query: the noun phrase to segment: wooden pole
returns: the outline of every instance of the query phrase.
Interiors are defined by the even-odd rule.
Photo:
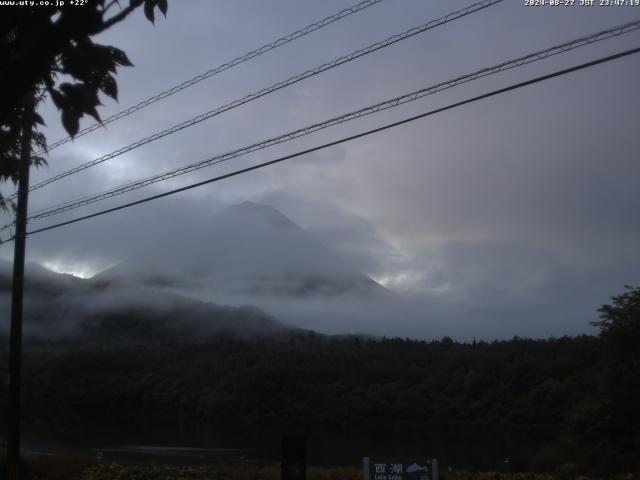
[[[9,371],[8,420],[7,449],[7,479],[12,480],[17,480],[21,479],[20,464],[20,402],[21,374],[24,273],[26,238],[27,211],[31,149],[32,125],[34,106],[34,99],[31,95],[27,100],[23,113],[20,167],[18,182],[18,193],[16,215],[16,229],[15,233],[10,334]]]

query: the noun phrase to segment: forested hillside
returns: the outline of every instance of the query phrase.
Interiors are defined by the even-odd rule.
[[[25,357],[23,391],[25,428],[42,431],[64,431],[76,426],[123,425],[127,430],[145,425],[207,424],[222,419],[275,419],[311,422],[395,419],[426,425],[461,425],[467,428],[482,427],[546,429],[556,433],[537,455],[546,469],[568,464],[601,472],[637,470],[640,447],[640,351],[640,288],[631,288],[600,309],[600,335],[533,340],[516,338],[506,341],[457,343],[448,338],[429,342],[404,339],[380,339],[352,336],[329,336],[301,330],[277,329],[267,336],[241,336],[231,332],[197,338],[170,335],[165,328],[173,319],[163,316],[108,317],[74,341],[61,344],[55,340],[31,345]],[[6,377],[7,354],[0,355],[0,373]],[[6,403],[4,385],[0,397]]]
[[[428,424],[460,424],[466,427],[525,426],[555,430],[555,440],[545,447],[543,464],[552,467],[574,461],[586,468],[632,468],[634,454],[611,434],[606,438],[608,401],[601,339],[588,336],[542,340],[514,339],[510,341],[457,343],[447,339],[431,342],[390,339],[380,341],[355,337],[330,337],[304,332],[266,341],[219,337],[203,343],[162,343],[104,348],[78,348],[56,353],[43,351],[30,353],[26,358],[24,398],[27,428],[59,430],[75,426],[108,424],[134,426],[167,423],[205,422],[223,418],[270,418],[309,421],[373,419],[401,419]],[[592,454],[603,447],[609,452],[606,457]],[[2,360],[2,372],[6,372],[6,357]]]
[[[563,423],[573,409],[597,392],[600,369],[598,341],[592,337],[538,341],[518,340],[491,343],[459,344],[447,340],[429,343],[396,339],[380,341],[346,338],[338,339],[310,334],[278,340],[250,342],[232,338],[218,338],[202,344],[162,344],[105,349],[78,349],[64,353],[34,353],[27,358],[26,399],[31,399],[29,418],[57,418],[69,415],[81,421],[97,420],[93,416],[116,421],[159,420],[169,415],[202,420],[233,416],[265,416],[314,418],[363,417],[404,418],[443,422],[462,421],[478,424],[492,423],[546,425]]]

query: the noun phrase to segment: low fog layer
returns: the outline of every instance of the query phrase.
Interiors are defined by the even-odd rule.
[[[549,256],[551,252],[508,242],[453,242],[408,259],[392,245],[376,236],[370,225],[360,218],[329,209],[335,229],[303,229],[279,210],[264,204],[244,202],[224,208],[212,203],[192,210],[189,203],[172,204],[161,216],[138,217],[135,225],[126,218],[108,217],[86,242],[72,241],[57,249],[62,253],[57,257],[32,255],[31,259],[48,258],[45,265],[62,270],[59,266],[74,266],[73,271],[91,267],[101,271],[86,281],[66,275],[49,282],[53,272],[29,272],[28,278],[38,280],[42,288],[61,290],[42,304],[39,291],[27,288],[27,312],[32,318],[25,327],[49,336],[70,331],[69,325],[115,308],[139,312],[149,311],[176,316],[174,299],[232,307],[253,306],[284,325],[330,334],[359,334],[430,339],[448,336],[462,340],[573,335],[594,332],[589,322],[597,319],[597,307],[618,291],[612,287],[620,271],[632,279],[633,266],[611,266],[595,281],[588,275],[578,275],[571,257]],[[324,221],[322,211],[302,202],[291,209],[301,222]],[[60,314],[52,331],[42,331],[40,318],[51,318],[50,309]],[[0,305],[9,317],[9,298],[3,294]],[[206,323],[217,314],[196,315]],[[5,293],[10,289],[7,265]],[[239,319],[239,331],[247,326]],[[215,319],[209,329],[218,329]],[[272,197],[273,204],[281,203],[277,197]]]
[[[199,229],[198,235],[186,236],[176,244],[156,243],[153,250],[141,252],[124,259],[117,265],[93,277],[92,281],[119,284],[142,285],[217,304],[254,305],[290,325],[329,334],[355,333],[394,336],[434,336],[439,334],[411,303],[360,272],[343,259],[331,252],[279,211],[267,205],[245,202],[226,208],[212,216],[207,225]]]
[[[309,329],[328,334],[359,334],[430,339],[448,336],[461,340],[572,335],[592,331],[589,321],[596,319],[596,306],[606,301],[608,292],[589,282],[583,284],[585,297],[566,297],[567,288],[577,289],[573,271],[560,259],[552,269],[529,258],[544,257],[544,252],[522,251],[522,246],[508,244],[448,244],[447,248],[408,261],[400,256],[393,259],[394,247],[376,238],[363,220],[335,213],[335,219],[347,225],[344,243],[336,242],[337,232],[306,231],[274,207],[247,201],[228,207],[195,210],[171,208],[168,213],[171,223],[152,217],[125,231],[115,229],[119,219],[111,219],[111,235],[68,247],[66,259],[89,262],[93,257],[111,265],[86,281],[66,274],[62,276],[32,266],[28,274],[26,330],[47,337],[70,333],[79,323],[90,327],[105,312],[122,320],[122,315],[144,317],[147,311],[165,323],[171,318],[183,318],[186,323],[195,322],[192,337],[198,337],[203,322],[208,332],[227,330],[271,333],[273,318],[287,327]],[[363,273],[395,266],[406,272],[415,272],[420,289],[407,289],[387,276],[388,289]],[[258,326],[245,322],[246,312],[235,314],[234,307],[252,306],[258,319]],[[9,312],[8,262],[0,307]],[[220,323],[221,309],[228,305],[227,313],[237,320]],[[527,262],[526,275],[508,265],[519,266]],[[208,304],[217,311],[202,313],[201,304]],[[55,326],[51,326],[51,312],[55,312]],[[325,242],[335,245],[335,251],[324,246]]]
[[[217,214],[194,235],[186,234],[173,244],[160,241],[151,249],[126,257],[116,266],[94,277],[106,282],[110,279],[126,280],[156,287],[174,287],[192,292],[210,292],[203,295],[244,295],[293,297],[297,298],[318,297],[362,296],[368,299],[393,296],[390,292],[369,278],[338,259],[279,211],[266,205],[245,202],[225,209]]]
[[[252,306],[231,307],[215,305],[152,289],[141,284],[107,283],[79,278],[69,275],[52,272],[34,264],[27,264],[26,269],[24,335],[30,343],[64,340],[74,340],[105,345],[112,343],[171,341],[196,341],[203,340],[212,335],[221,334],[243,337],[255,337],[276,335],[290,330],[262,311]],[[11,287],[10,264],[3,261],[0,265],[0,308],[7,312],[10,308],[10,291]],[[0,333],[8,335],[8,322],[3,322]]]

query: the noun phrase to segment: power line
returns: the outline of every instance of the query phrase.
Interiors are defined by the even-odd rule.
[[[443,107],[354,135],[346,137],[269,161],[206,180],[142,199],[63,222],[34,230],[27,233],[29,235],[43,232],[107,214],[145,203],[242,174],[304,155],[389,129],[468,104],[537,83],[621,58],[640,52],[640,47],[632,49],[548,74],[518,83]],[[2,243],[14,240],[11,238]]]
[[[294,32],[262,46],[230,61],[220,65],[142,101],[107,118],[82,129],[73,137],[69,136],[61,139],[48,146],[49,151],[91,132],[101,127],[116,121],[144,108],[222,72],[300,38],[346,17],[379,3],[384,0],[365,0]]]
[[[194,163],[96,194],[90,195],[37,212],[29,216],[29,220],[44,218],[120,195],[163,181],[235,158],[316,132],[320,130],[417,100],[426,96],[481,78],[548,58],[552,56],[640,29],[640,19],[532,53],[443,82],[363,108],[259,142]]]
[[[504,0],[485,0],[448,14],[444,16],[390,37],[315,68],[311,69],[229,103],[145,138],[98,158],[78,166],[48,179],[35,184],[30,187],[30,191],[41,188],[51,183],[99,164],[149,143],[189,127],[220,114],[286,87],[371,53],[439,26],[466,16],[503,1]]]

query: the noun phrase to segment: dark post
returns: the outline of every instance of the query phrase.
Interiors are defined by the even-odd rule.
[[[306,458],[307,454],[306,447],[306,435],[283,435],[282,440],[282,452],[281,475],[281,480],[306,480]]]
[[[10,337],[9,374],[8,419],[7,452],[7,479],[12,480],[20,480],[20,392],[23,299],[24,273],[26,238],[27,208],[31,149],[31,137],[32,121],[34,105],[32,95],[26,100],[23,116],[21,147],[21,158],[18,185],[18,194],[16,216],[16,229],[15,233]]]

